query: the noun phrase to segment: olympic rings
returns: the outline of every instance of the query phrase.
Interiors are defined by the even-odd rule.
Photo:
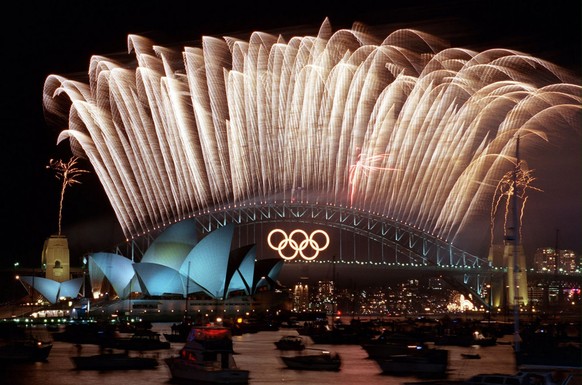
[[[304,260],[314,260],[319,254],[319,252],[324,250],[328,247],[330,242],[329,236],[324,230],[315,230],[309,235],[304,231],[300,229],[293,230],[288,236],[284,230],[280,229],[274,229],[269,233],[267,241],[270,247],[274,250],[278,251],[280,257],[286,260],[291,260],[297,257],[298,253]],[[277,245],[273,245],[271,238],[276,233],[282,234],[283,238]],[[325,238],[325,244],[319,247],[319,243],[313,238],[318,234],[322,234]],[[313,256],[306,256],[303,252],[309,245],[315,252]],[[284,250],[289,247],[293,252],[293,254],[289,256],[285,255]],[[304,238],[301,242],[296,241],[294,237],[298,234]]]

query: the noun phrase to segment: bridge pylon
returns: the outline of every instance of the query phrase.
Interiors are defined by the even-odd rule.
[[[516,300],[522,305],[527,305],[529,302],[528,294],[527,269],[525,258],[525,254],[522,244],[519,245],[517,254],[518,258],[517,266],[519,270],[516,275],[515,268],[515,244],[511,241],[505,241],[504,244],[495,244],[490,247],[488,258],[490,264],[494,266],[503,266],[507,269],[505,275],[491,282],[491,294],[492,296],[491,303],[493,307],[512,307]]]
[[[517,254],[518,261],[515,264],[515,256],[516,254],[514,249],[515,245],[511,242],[506,241],[505,245],[503,258],[504,262],[504,266],[507,266],[508,301],[508,305],[513,305],[517,304],[526,305],[529,303],[528,295],[527,270],[523,245],[520,243],[518,247]],[[516,267],[518,270],[516,273],[515,269]]]

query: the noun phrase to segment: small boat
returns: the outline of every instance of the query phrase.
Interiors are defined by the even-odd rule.
[[[0,361],[5,362],[38,362],[47,360],[53,346],[52,340],[48,337],[43,336],[39,330],[34,330],[10,324],[3,324],[0,336]]]
[[[520,371],[515,374],[487,373],[475,375],[465,381],[465,385],[540,385],[562,385],[570,383],[577,383],[578,379],[576,379],[572,373],[564,373],[557,377],[557,372],[548,370],[549,371]]]
[[[118,370],[131,370],[152,369],[158,367],[158,361],[155,357],[135,356],[130,356],[128,352],[116,353],[110,351],[101,354],[86,356],[77,356],[71,357],[76,370],[97,370],[101,371]]]
[[[185,319],[180,323],[174,323],[171,327],[171,333],[163,333],[166,340],[170,342],[180,342],[185,343],[193,324],[190,319]]]
[[[324,371],[336,371],[340,370],[341,364],[341,359],[338,353],[332,353],[328,351],[323,351],[318,354],[314,354],[290,356],[282,356],[280,357],[284,364],[290,369]]]
[[[315,344],[349,345],[360,345],[374,338],[378,333],[368,325],[353,321],[349,324],[345,324],[337,322],[330,326],[326,325],[321,326],[310,331],[303,331],[299,333],[309,336]]]
[[[383,374],[396,375],[412,375],[418,377],[440,377],[445,376],[448,366],[448,350],[440,349],[429,349],[426,353],[420,354],[396,355],[387,358],[375,359],[381,369]]]
[[[451,379],[442,378],[438,379],[432,379],[416,381],[407,381],[402,383],[402,385],[466,385],[464,380],[460,379],[454,380],[456,379]]]
[[[54,340],[61,342],[67,342],[75,344],[87,344],[104,345],[115,339],[117,335],[117,331],[114,325],[104,322],[79,322],[66,323],[64,330],[51,333]]]
[[[161,334],[150,330],[137,331],[128,338],[113,338],[102,345],[106,348],[111,348],[125,350],[135,350],[139,351],[152,350],[170,349],[171,345],[170,342],[161,339]]]
[[[582,347],[580,341],[581,334],[580,325],[572,325],[567,327],[572,329],[568,334],[558,332],[560,326],[566,330],[566,325],[533,325],[529,327],[525,326],[520,335],[521,340],[518,351],[514,345],[515,358],[517,368],[521,370],[522,367],[551,366],[557,369],[566,368],[576,368],[582,371]]]
[[[361,345],[362,349],[366,351],[369,359],[377,359],[388,358],[394,355],[406,355],[415,354],[426,351],[430,347],[416,337],[398,333],[390,333],[384,332],[379,337]]]
[[[497,337],[493,336],[486,336],[479,332],[480,331],[476,331],[470,334],[468,332],[456,334],[448,334],[437,336],[435,339],[435,345],[459,346],[466,347],[475,345],[482,346],[495,346],[497,342]]]
[[[461,353],[461,357],[465,359],[479,359],[482,357],[477,353]]]
[[[178,381],[197,382],[212,384],[247,384],[249,380],[249,371],[237,367],[233,357],[233,347],[231,329],[219,326],[193,326],[183,347],[177,356],[173,356],[165,359],[173,380]]]
[[[305,344],[303,339],[301,336],[293,335],[284,335],[279,340],[274,342],[277,349],[287,351],[287,350],[300,351],[305,349]]]

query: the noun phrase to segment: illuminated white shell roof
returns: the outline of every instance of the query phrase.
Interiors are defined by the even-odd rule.
[[[101,292],[102,278],[105,276],[115,291],[121,298],[125,298],[129,295],[130,291],[142,291],[134,279],[135,273],[133,267],[133,262],[125,257],[117,254],[111,253],[100,252],[89,255],[89,264],[88,264],[92,290],[99,289]]]
[[[47,278],[32,276],[20,276],[20,281],[28,286],[33,287],[37,291],[48,301],[52,304],[57,303],[58,299],[62,297],[69,298],[76,298],[80,293],[81,287],[83,283],[83,278],[77,278],[65,281],[61,283]]]
[[[135,263],[120,254],[100,252],[89,255],[88,264],[90,282],[93,293],[105,294],[104,281],[108,281],[119,298],[127,298],[131,292],[140,292],[147,296],[161,296],[165,294],[178,294],[184,296],[188,293],[202,292],[213,298],[225,298],[232,292],[240,292],[248,295],[253,294],[256,288],[269,283],[259,278],[266,276],[275,282],[283,264],[282,259],[256,261],[256,245],[249,245],[230,251],[235,225],[229,224],[211,232],[198,243],[193,221],[186,220],[170,226],[153,242],[144,255],[142,262]],[[53,304],[61,297],[77,298],[84,278],[77,278],[62,283],[41,277],[24,276],[20,278],[22,283],[32,287]]]
[[[179,270],[187,256],[196,244],[197,240],[196,229],[194,220],[184,220],[168,227],[153,241],[144,254],[140,262],[143,263],[154,263],[166,266],[172,269]]]
[[[178,294],[184,296],[188,293],[202,292],[213,298],[224,298],[234,291],[252,295],[258,283],[255,270],[256,246],[251,245],[231,251],[232,240],[234,233],[234,224],[228,224],[211,232],[198,242],[193,220],[186,220],[169,226],[150,246],[139,263],[133,263],[128,259],[120,255],[107,253],[96,253],[89,257],[89,270],[93,291],[101,289],[104,278],[109,281],[120,298],[125,298],[131,292],[142,291],[145,295],[158,296],[166,294]],[[282,259],[280,265],[270,261],[268,274],[275,280],[283,263]],[[189,247],[188,252],[184,251]]]

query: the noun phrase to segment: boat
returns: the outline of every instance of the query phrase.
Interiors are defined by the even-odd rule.
[[[53,346],[52,340],[48,336],[44,336],[41,332],[41,330],[21,327],[15,324],[7,324],[2,324],[0,335],[0,361],[5,362],[39,362],[47,360]]]
[[[437,336],[434,341],[435,345],[459,346],[464,347],[472,346],[474,345],[486,347],[487,346],[494,346],[497,342],[497,336],[486,336],[479,331],[475,331],[471,333],[448,334]]]
[[[476,353],[461,353],[461,357],[465,359],[479,359],[481,358],[480,354]]]
[[[122,338],[120,337],[111,339],[102,344],[106,348],[111,348],[125,350],[138,350],[136,351],[155,350],[170,349],[171,345],[170,342],[161,339],[161,334],[150,330],[138,330],[128,338]]]
[[[341,356],[337,353],[332,353],[328,351],[322,351],[321,353],[290,356],[282,356],[280,357],[284,364],[290,369],[324,371],[336,371],[340,370],[341,364]]]
[[[368,358],[375,359],[389,358],[390,356],[397,355],[408,355],[427,350],[430,347],[416,337],[400,333],[392,333],[384,331],[379,337],[360,345],[368,354]]]
[[[165,339],[170,342],[180,342],[185,343],[193,324],[192,320],[185,318],[182,322],[178,323],[174,323],[171,327],[171,333],[162,333]]]
[[[277,349],[287,351],[285,350],[290,350],[299,351],[304,350],[306,346],[302,337],[295,335],[284,335],[278,340],[274,342]]]
[[[118,334],[115,325],[104,322],[88,322],[74,321],[65,325],[64,330],[51,333],[54,340],[61,342],[67,342],[75,344],[83,344],[106,345],[111,341],[118,337]]]
[[[77,356],[71,357],[72,362],[77,370],[97,370],[101,371],[120,370],[132,370],[153,369],[158,366],[158,361],[155,357],[135,356],[130,356],[128,352],[115,353],[110,350],[101,354],[86,356]]]
[[[349,345],[359,345],[367,342],[377,337],[380,333],[374,324],[369,322],[364,322],[354,319],[347,324],[337,321],[330,324],[326,321],[320,321],[316,323],[312,323],[309,327],[304,326],[303,328],[297,330],[300,335],[304,335],[310,337],[312,341],[316,344]]]
[[[475,375],[464,381],[464,385],[562,385],[579,383],[580,378],[571,373],[560,376],[559,377],[555,371],[520,371],[514,374],[492,373],[487,373]]]
[[[179,354],[168,358],[164,360],[171,373],[172,380],[176,381],[199,382],[214,384],[247,384],[249,380],[249,371],[237,367],[234,357],[231,329],[226,327],[218,326],[193,326],[187,338],[185,345],[180,349]]]
[[[554,325],[528,325],[524,326],[520,334],[520,341],[518,349],[514,348],[517,369],[522,370],[524,366],[530,368],[538,366],[551,366],[556,369],[575,368],[582,371],[581,325],[575,325],[558,324]]]
[[[231,325],[231,331],[233,335],[241,335],[249,333],[257,333],[263,331],[279,331],[280,322],[275,321],[271,319],[260,319],[252,317],[250,318],[240,318],[235,322]]]
[[[419,377],[444,377],[448,368],[448,350],[440,349],[428,349],[425,353],[419,354],[394,355],[386,358],[375,359],[383,374],[396,375],[409,375]]]

